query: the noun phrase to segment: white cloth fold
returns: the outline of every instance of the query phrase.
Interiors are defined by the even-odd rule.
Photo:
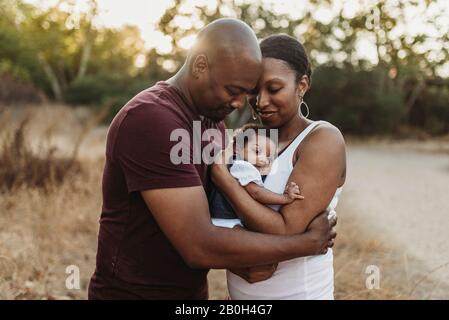
[[[262,177],[259,171],[255,166],[248,162],[243,160],[235,160],[232,165],[230,169],[231,175],[239,181],[240,185],[245,186],[252,182],[253,182],[263,187],[263,182]]]

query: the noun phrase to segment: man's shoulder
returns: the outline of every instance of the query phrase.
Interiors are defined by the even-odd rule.
[[[182,113],[179,112],[179,104],[176,103],[176,97],[172,97],[173,93],[168,90],[161,85],[157,84],[142,91],[135,96],[124,105],[117,114],[111,124],[111,129],[119,129],[123,122],[126,122],[133,126],[142,124],[147,126],[152,125],[156,126],[160,124],[169,125],[179,125],[183,121]]]
[[[165,135],[177,128],[188,128],[188,120],[179,111],[179,107],[173,101],[170,96],[170,92],[162,88],[157,84],[142,91],[131,99],[121,108],[112,121],[109,127],[107,139],[109,143],[114,144],[119,136],[125,139],[135,137],[153,135]]]
[[[174,96],[174,92],[170,91],[167,87],[160,83],[155,85],[142,91],[132,98],[120,111],[127,114],[139,113],[139,116],[155,118],[154,115],[166,117],[175,116],[174,109],[173,107],[177,105],[176,100]]]

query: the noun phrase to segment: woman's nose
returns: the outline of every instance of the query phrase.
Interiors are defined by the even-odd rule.
[[[268,105],[268,100],[267,95],[266,95],[262,92],[261,92],[257,95],[256,100],[256,106],[259,108],[264,107]]]

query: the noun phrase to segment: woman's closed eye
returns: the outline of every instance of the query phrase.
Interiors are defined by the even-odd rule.
[[[268,91],[270,94],[275,94],[281,90],[283,88],[281,87],[270,87],[269,86]]]

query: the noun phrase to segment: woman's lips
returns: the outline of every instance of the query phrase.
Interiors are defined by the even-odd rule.
[[[267,119],[274,115],[277,112],[273,111],[259,111],[258,113],[261,118],[263,119]]]

